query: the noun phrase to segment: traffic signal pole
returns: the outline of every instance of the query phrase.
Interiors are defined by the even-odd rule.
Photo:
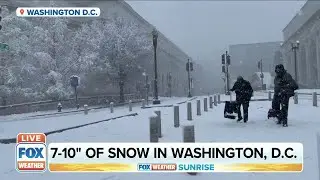
[[[192,97],[191,92],[191,85],[190,70],[190,61],[188,58],[188,66],[187,64],[188,68],[188,97]]]
[[[231,57],[228,55],[228,51],[226,51],[226,61],[227,59],[226,66],[226,72],[227,76],[226,80],[227,84],[227,95],[230,95],[230,86],[229,88],[230,84],[230,81],[229,68],[230,59],[227,57]]]
[[[188,75],[188,97],[192,97],[191,92],[191,74],[190,74],[192,70],[193,72],[193,64],[188,58],[188,62],[186,64],[186,68]]]
[[[231,59],[230,58],[230,54],[229,56],[228,52],[227,50],[225,54],[222,54],[222,71],[225,75],[226,79],[225,81],[226,95],[230,95],[230,82],[229,67]]]
[[[263,67],[263,63],[262,58],[258,63],[258,67],[260,71],[261,86],[261,90],[265,90],[264,87],[264,80]]]

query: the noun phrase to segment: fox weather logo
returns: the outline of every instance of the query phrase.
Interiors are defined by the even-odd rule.
[[[137,166],[137,170],[140,171],[151,171],[151,164],[138,164]]]
[[[47,152],[46,143],[46,137],[44,134],[34,133],[21,133],[17,135],[16,156],[16,167],[17,171],[22,172],[44,172],[46,169]]]
[[[23,158],[25,156],[30,159],[36,158],[34,159],[40,158],[44,158],[43,153],[44,148],[43,147],[39,147],[29,148],[22,147],[18,148],[19,159]]]
[[[16,147],[16,169],[20,172],[26,172],[45,171],[46,167],[46,146],[43,144],[18,144]]]

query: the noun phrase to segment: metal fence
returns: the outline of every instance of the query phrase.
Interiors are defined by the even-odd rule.
[[[299,95],[312,96],[313,94],[313,93],[299,92],[294,92]],[[272,90],[268,90],[270,91],[266,90],[268,91],[256,91],[254,92],[261,93],[267,93],[265,94],[269,93],[269,91],[273,94],[275,92]],[[320,93],[316,93],[318,97],[320,94]]]
[[[310,91],[310,93],[306,92],[295,92],[295,95],[296,93],[298,99],[306,100],[310,100],[315,101],[315,100],[320,101],[320,94],[315,92],[311,93]],[[272,90],[268,90],[270,91],[255,91],[254,94],[257,95],[262,95],[268,97],[269,92],[271,92],[271,98],[273,97],[274,91]],[[315,93],[316,95],[313,94]]]
[[[33,112],[44,111],[57,110],[57,106],[59,102],[62,104],[63,109],[76,108],[75,98],[71,98],[73,99],[68,99],[56,101],[48,100],[50,101],[42,101],[26,103],[8,105],[6,106],[0,106],[0,116],[6,115],[17,114],[28,113]],[[119,95],[102,95],[98,96],[79,97],[78,102],[82,107],[85,103],[86,104],[90,106],[105,106],[111,102],[119,102],[120,98]],[[125,94],[125,101],[132,100],[136,100],[141,99],[140,95],[134,94]]]

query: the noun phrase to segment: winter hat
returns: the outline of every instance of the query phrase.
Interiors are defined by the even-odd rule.
[[[242,76],[238,76],[237,79],[237,81],[243,81],[244,80]]]

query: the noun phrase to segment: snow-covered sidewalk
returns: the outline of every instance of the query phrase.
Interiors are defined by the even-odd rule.
[[[7,121],[13,121],[17,120],[26,119],[43,118],[44,116],[47,117],[58,115],[59,116],[63,116],[71,114],[75,114],[84,113],[80,110],[83,110],[83,106],[82,108],[81,106],[77,113],[77,109],[73,108],[63,109],[61,114],[58,114],[57,110],[41,111],[27,113],[19,114],[15,114],[3,116],[0,116],[0,122]],[[184,98],[178,97],[171,97],[173,98],[165,97],[160,97],[162,103],[166,104],[171,103]],[[100,109],[106,109],[101,106],[89,106],[89,109],[92,109],[91,108],[99,110]],[[140,106],[142,102],[136,102],[138,103],[133,103],[133,106]],[[149,99],[149,103],[152,103],[152,101],[153,100]]]
[[[202,111],[202,116],[196,116],[196,100],[192,101],[193,109],[193,115],[197,142],[270,142],[300,142],[304,144],[304,155],[305,165],[303,173],[201,173],[196,176],[192,176],[182,173],[155,173],[151,174],[141,173],[109,173],[103,174],[83,173],[79,174],[71,173],[53,173],[47,172],[43,174],[20,174],[15,170],[14,153],[15,144],[0,145],[2,162],[0,166],[0,179],[6,180],[23,178],[36,180],[41,179],[52,180],[59,179],[63,180],[74,179],[82,180],[86,179],[99,180],[132,180],[151,179],[158,180],[162,179],[171,180],[181,180],[190,179],[205,180],[210,179],[229,180],[240,179],[257,180],[255,179],[264,180],[269,179],[278,180],[289,179],[293,180],[310,179],[316,179],[318,171],[316,148],[315,132],[320,130],[320,117],[319,108],[308,106],[303,102],[297,105],[290,101],[289,120],[289,127],[285,128],[277,125],[271,120],[267,119],[267,111],[271,105],[271,101],[261,102],[252,102],[250,106],[249,122],[246,124],[223,118],[223,112],[224,104],[220,104],[207,112]],[[139,109],[139,116],[127,117],[116,120],[72,130],[48,136],[48,142],[149,142],[149,122],[148,117],[157,109]],[[182,142],[182,128],[173,128],[173,107],[161,108],[163,137],[160,142]],[[180,116],[181,124],[187,122],[186,104],[180,104]],[[202,107],[203,109],[203,97],[199,97]]]
[[[141,105],[140,103],[133,106],[133,111],[129,112],[128,105],[114,108],[114,113],[110,113],[110,109],[109,108],[94,110],[89,111],[88,115],[84,115],[84,112],[77,113],[73,114],[66,114],[50,116],[42,117],[35,117],[31,119],[25,119],[2,121],[0,119],[0,139],[12,138],[16,137],[17,134],[21,132],[47,132],[79,125],[116,117],[128,114],[140,112],[141,110]],[[187,98],[174,98],[170,99],[166,98],[167,99],[162,99],[164,104],[171,104],[176,103],[187,100]]]

